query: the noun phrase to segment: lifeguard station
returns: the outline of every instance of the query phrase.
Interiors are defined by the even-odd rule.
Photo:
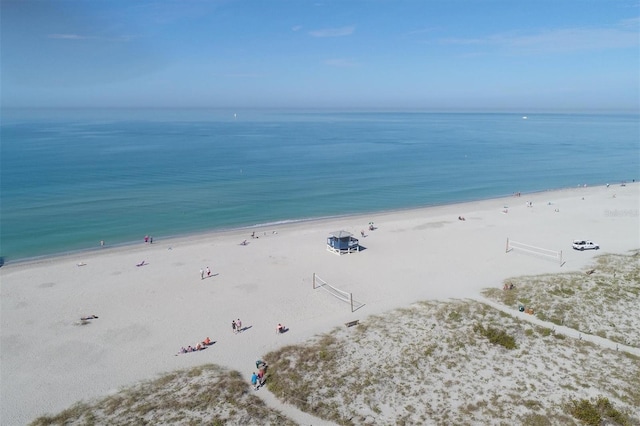
[[[352,234],[348,232],[340,230],[342,231],[331,232],[327,240],[327,250],[334,253],[339,255],[351,253],[360,251],[360,247],[358,239],[354,238]]]

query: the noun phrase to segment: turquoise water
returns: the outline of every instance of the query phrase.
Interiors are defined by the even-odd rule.
[[[100,239],[111,245],[140,241],[146,233],[157,238],[268,223],[459,202],[526,192],[637,179],[640,168],[640,129],[637,115],[592,115],[552,114],[531,115],[525,120],[519,114],[463,114],[169,110],[3,110],[1,130],[1,157],[0,254],[7,261],[98,247]]]

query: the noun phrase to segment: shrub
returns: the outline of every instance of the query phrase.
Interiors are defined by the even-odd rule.
[[[579,401],[573,399],[570,403],[569,410],[568,410],[571,415],[577,419],[588,425],[596,426],[600,426],[601,419],[600,414],[594,405],[589,402],[591,401],[584,399]]]
[[[568,405],[568,411],[571,415],[585,424],[595,426],[599,426],[605,419],[619,425],[626,425],[630,424],[629,418],[616,409],[610,401],[605,397],[601,396],[596,399],[591,401],[585,399],[579,400],[571,400]]]
[[[499,330],[491,327],[485,328],[480,324],[476,324],[474,327],[474,331],[479,333],[488,339],[491,343],[500,345],[508,349],[513,349],[517,348],[515,338],[506,333],[504,330]]]

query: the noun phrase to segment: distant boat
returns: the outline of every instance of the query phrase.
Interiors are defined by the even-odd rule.
[[[523,116],[522,118],[523,120],[527,120],[529,118],[527,116]]]

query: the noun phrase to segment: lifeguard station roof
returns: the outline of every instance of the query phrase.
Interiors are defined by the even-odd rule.
[[[353,234],[350,233],[346,231],[340,230],[342,231],[335,231],[330,233],[330,236],[338,239],[347,238],[352,236]]]

